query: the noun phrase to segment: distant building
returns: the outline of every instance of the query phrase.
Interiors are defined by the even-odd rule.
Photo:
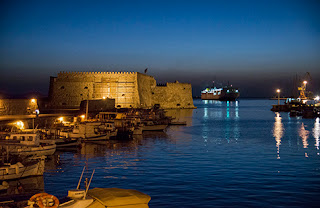
[[[99,100],[108,98],[115,100],[115,107],[128,108],[149,108],[157,104],[162,108],[166,109],[171,108],[194,108],[192,96],[192,89],[191,84],[175,82],[157,86],[156,80],[151,76],[135,72],[60,72],[57,77],[51,77],[50,81],[49,98],[49,108],[54,109],[72,109],[79,108],[82,100]]]

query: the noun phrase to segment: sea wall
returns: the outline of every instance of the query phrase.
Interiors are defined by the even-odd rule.
[[[37,99],[0,99],[0,116],[7,115],[24,115],[33,114],[36,109],[38,109]]]

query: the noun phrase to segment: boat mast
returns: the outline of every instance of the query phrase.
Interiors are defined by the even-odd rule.
[[[78,183],[77,188],[78,190],[80,188],[80,184],[82,179],[85,168],[85,165],[83,169],[83,170]]]
[[[84,200],[85,199],[90,185],[93,177],[93,175],[95,171],[95,169],[94,169],[89,182],[88,186],[86,187],[86,191],[84,196]]]

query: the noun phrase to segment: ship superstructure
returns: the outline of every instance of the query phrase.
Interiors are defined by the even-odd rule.
[[[207,88],[201,91],[201,99],[204,100],[216,100],[229,101],[233,101],[237,99],[239,97],[240,93],[238,88],[235,88],[231,86],[225,86],[227,87],[217,88],[215,87]]]

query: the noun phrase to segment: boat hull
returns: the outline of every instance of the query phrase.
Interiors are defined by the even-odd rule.
[[[212,93],[202,93],[201,95],[201,99],[204,100],[212,100],[229,101],[235,101],[239,96],[239,94],[237,93],[230,93],[227,95],[228,94],[215,95]]]
[[[25,177],[34,176],[38,176],[43,175],[44,171],[45,159],[43,158],[38,162],[32,165],[26,166],[24,166],[20,163],[19,162],[13,165],[6,166],[0,167],[0,181],[3,180],[10,180],[17,179]]]
[[[50,144],[52,145],[38,146],[34,147],[28,146],[18,146],[10,145],[9,152],[9,153],[13,155],[28,156],[32,155],[35,156],[48,156],[53,155],[56,150],[56,144]]]
[[[145,125],[147,126],[143,126],[142,129],[144,131],[164,131],[168,125]]]

